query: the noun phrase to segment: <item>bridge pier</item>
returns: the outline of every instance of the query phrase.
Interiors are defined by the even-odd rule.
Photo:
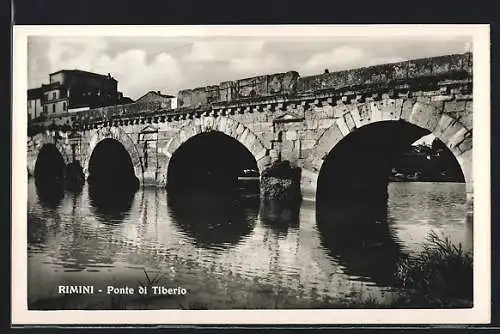
[[[83,174],[83,169],[80,163],[81,162],[77,160],[73,160],[72,162],[66,165],[65,174],[65,180],[67,185],[71,188],[78,188],[83,186],[85,182],[86,178],[84,172]]]
[[[290,202],[297,202],[302,199],[301,188],[301,168],[291,166],[289,161],[276,161],[273,165],[269,167],[262,172],[260,183],[260,190],[261,198],[265,200],[274,200]]]
[[[160,186],[160,184],[158,184],[157,178],[156,176],[157,172],[152,170],[148,170],[143,172],[142,185],[143,186],[148,186],[146,187],[155,186]]]

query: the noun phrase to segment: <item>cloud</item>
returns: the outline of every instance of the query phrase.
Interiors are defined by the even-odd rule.
[[[197,63],[208,63],[212,66],[219,66],[222,70],[233,72],[233,79],[238,79],[241,75],[246,76],[263,74],[269,71],[275,71],[283,65],[283,60],[273,53],[265,49],[266,41],[261,41],[251,40],[241,41],[232,39],[226,41],[194,42],[191,51],[185,58],[186,62]]]
[[[50,40],[47,54],[51,67],[51,72],[63,69],[80,69],[105,74],[109,73],[118,80],[119,89],[123,91],[124,95],[129,96],[135,99],[141,96],[150,90],[159,90],[171,92],[170,86],[178,86],[182,80],[182,74],[178,61],[167,53],[159,53],[148,62],[148,54],[143,49],[134,49],[122,51],[110,56],[106,53],[107,44],[103,39],[97,38],[58,38]]]
[[[119,82],[119,87],[122,87],[125,93],[134,99],[138,98],[150,90],[159,90],[170,93],[171,87],[179,85],[182,80],[182,74],[177,60],[167,53],[161,53],[155,56],[149,63],[146,61],[147,55],[145,51],[136,49],[120,53],[113,57],[105,55],[99,58],[96,62],[93,70],[100,73],[111,73]]]
[[[196,62],[231,61],[235,59],[246,58],[254,58],[263,54],[263,50],[265,43],[264,41],[248,41],[229,40],[225,41],[202,41],[193,43],[191,51],[185,58],[187,61]]]
[[[301,68],[302,71],[310,73],[319,73],[326,69],[333,71],[343,70],[380,64],[397,62],[405,60],[404,58],[393,56],[395,57],[379,56],[374,55],[369,51],[361,49],[363,48],[345,45],[337,47],[329,51],[315,54],[310,57]]]
[[[308,59],[304,65],[304,70],[310,72],[317,72],[328,68],[331,70],[343,69],[349,66],[360,62],[364,57],[364,53],[360,48],[348,46],[341,46],[333,49],[327,52],[319,53],[313,55]]]
[[[93,67],[93,63],[106,51],[106,44],[103,39],[99,38],[73,37],[57,37],[49,40],[49,47],[47,53],[47,57],[50,63],[51,71],[56,71],[62,69],[76,69],[89,70]]]
[[[259,57],[252,57],[238,58],[232,59],[229,63],[229,68],[236,72],[242,73],[249,75],[258,73],[263,74],[269,71],[276,71],[283,66],[283,63],[278,56],[273,54],[265,55]]]

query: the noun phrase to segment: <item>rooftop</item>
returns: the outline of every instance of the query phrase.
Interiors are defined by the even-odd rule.
[[[28,94],[28,99],[32,99],[41,98],[43,94],[42,88],[41,87],[37,87],[37,88],[28,89],[27,96]]]
[[[159,91],[150,91],[148,92],[136,100],[139,100],[149,94],[152,93],[161,97],[166,98],[175,98],[175,96],[163,94]]]
[[[74,69],[70,70],[64,69],[49,74],[50,76],[56,74],[63,72],[68,73],[77,73],[91,76],[95,76],[103,78],[108,78],[111,80],[118,81],[112,77],[109,73],[106,75],[93,72],[86,71],[82,70]]]

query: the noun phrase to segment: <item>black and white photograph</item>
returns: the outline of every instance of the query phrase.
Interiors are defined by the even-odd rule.
[[[490,227],[489,212],[489,32],[487,25],[397,26],[302,26],[60,27],[15,27],[13,179],[13,295],[22,321],[49,321],[46,314],[54,314],[63,323],[105,322],[103,314],[91,311],[121,311],[111,321],[120,323],[147,322],[145,317],[154,315],[152,322],[220,323],[259,322],[273,323],[400,322],[484,323],[489,320]],[[245,310],[240,319],[233,313],[204,314],[201,310]],[[275,310],[293,311],[280,316],[274,315]]]

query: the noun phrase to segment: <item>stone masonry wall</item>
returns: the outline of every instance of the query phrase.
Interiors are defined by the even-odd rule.
[[[77,157],[85,167],[95,146],[103,138],[110,137],[120,141],[131,155],[137,176],[144,184],[165,185],[169,159],[179,146],[193,136],[206,131],[220,131],[244,144],[255,157],[262,171],[276,161],[289,161],[292,167],[302,168],[302,183],[308,182],[313,187],[325,156],[344,137],[364,125],[382,121],[400,121],[412,123],[428,130],[442,140],[455,155],[463,170],[468,183],[472,183],[472,131],[473,127],[471,61],[470,53],[465,55],[439,57],[428,60],[419,60],[299,78],[296,89],[304,94],[297,96],[270,96],[233,102],[228,98],[240,93],[235,82],[180,92],[178,100],[189,99],[189,103],[203,103],[211,99],[220,99],[221,86],[226,90],[221,100],[228,99],[224,105],[214,105],[207,109],[182,109],[157,114],[158,106],[137,104],[100,108],[86,113],[88,122],[75,131],[82,136],[76,151]],[[34,168],[38,151],[44,143],[55,143],[65,157],[71,156],[71,146],[68,140],[68,132],[43,131],[28,139],[28,171]],[[266,90],[283,91],[295,84],[296,72],[287,73],[266,77]]]

